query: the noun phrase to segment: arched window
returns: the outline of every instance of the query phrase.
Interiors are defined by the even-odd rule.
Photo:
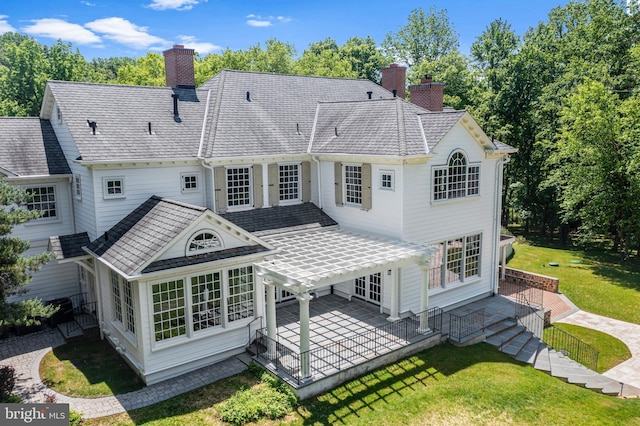
[[[187,256],[216,250],[222,247],[222,242],[218,235],[211,231],[206,230],[199,232],[192,237],[188,243],[186,252]]]
[[[480,166],[468,163],[466,155],[461,151],[454,151],[449,158],[448,165],[438,166],[433,168],[433,200],[435,201],[460,198],[479,195],[479,176]]]

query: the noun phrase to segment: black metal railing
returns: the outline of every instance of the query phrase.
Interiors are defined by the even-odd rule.
[[[557,351],[562,353],[571,359],[581,364],[594,371],[597,371],[599,351],[583,341],[568,333],[552,325],[544,329],[543,341],[549,346]]]
[[[536,288],[530,287],[525,284],[501,281],[500,286],[500,293],[503,294],[503,285],[506,293],[516,300],[515,317],[519,325],[523,326],[550,347],[592,370],[597,371],[598,350],[574,336],[552,325],[545,328],[544,318],[540,314],[542,307],[542,300],[543,290]]]
[[[272,362],[275,368],[286,373],[298,383],[306,376],[327,375],[353,366],[357,364],[407,345],[411,340],[421,336],[427,336],[442,331],[442,309],[436,307],[380,327],[370,329],[333,343],[304,352],[300,354],[280,343],[268,337],[264,329],[257,331],[255,340],[252,344],[256,354],[267,361]],[[309,372],[302,371],[301,360],[308,360]]]
[[[465,314],[459,314],[450,313],[449,318],[450,322],[449,339],[457,342],[461,342],[465,339],[473,335],[484,332],[485,326],[484,308],[479,308],[481,309]]]

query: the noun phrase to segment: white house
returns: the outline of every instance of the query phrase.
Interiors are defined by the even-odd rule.
[[[437,305],[446,309],[496,292],[503,166],[515,149],[488,138],[468,112],[442,109],[442,84],[426,80],[410,89],[412,103],[404,101],[404,68],[393,65],[383,71],[382,87],[370,81],[260,73],[224,70],[197,89],[194,83],[192,50],[177,46],[165,52],[167,87],[142,87],[48,81],[39,119],[0,118],[0,172],[11,182],[29,189],[35,197],[28,207],[45,210],[45,217],[15,230],[38,251],[50,247],[57,258],[34,277],[29,295],[50,299],[82,293],[96,305],[101,331],[148,384],[173,377],[246,350],[248,327],[264,316],[268,335],[275,337],[276,303],[295,298],[300,305],[300,351],[309,348],[308,301],[331,293],[374,303],[392,321]]]

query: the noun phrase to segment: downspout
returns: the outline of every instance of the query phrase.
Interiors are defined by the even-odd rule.
[[[493,295],[497,295],[499,290],[498,267],[498,262],[500,247],[500,226],[502,190],[504,167],[510,160],[509,156],[505,156],[498,160],[496,164],[495,188],[494,195],[494,221],[493,226],[494,242],[494,246],[492,254],[492,268],[497,268],[492,275],[492,291]]]
[[[210,103],[211,90],[209,89],[207,92],[207,97],[203,122],[199,147],[198,153],[198,157],[201,161],[201,166],[211,171],[211,191],[214,191],[215,191],[214,173],[213,166],[207,164],[205,159],[202,155],[206,130],[206,126]],[[211,205],[212,211],[216,211],[215,200],[215,194],[212,192],[211,197]],[[206,195],[204,195],[205,198],[202,203],[206,205]]]
[[[318,196],[318,208],[322,209],[323,207],[322,199],[323,199],[322,189],[321,170],[321,166],[319,161],[316,155],[311,155],[311,159],[316,163],[317,167]],[[311,154],[314,136],[318,118],[320,106],[319,102],[316,107],[316,112],[313,124],[309,143],[307,153]]]

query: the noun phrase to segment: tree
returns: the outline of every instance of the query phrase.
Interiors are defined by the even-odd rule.
[[[249,48],[245,53],[248,60],[249,71],[268,72],[285,74],[289,74],[293,72],[293,58],[296,53],[294,46],[288,43],[282,42],[274,38],[265,41],[265,49],[262,49],[259,43]]]
[[[640,173],[635,163],[640,155],[640,131],[638,120],[640,109],[640,100],[636,97],[623,102],[600,82],[589,80],[579,86],[575,93],[568,97],[560,116],[561,130],[557,148],[550,160],[555,167],[550,179],[558,188],[564,221],[578,221],[583,240],[590,241],[602,235],[613,235],[614,250],[619,250],[625,260],[632,249],[632,243],[638,236],[638,225],[640,217],[637,207],[637,201],[640,191],[638,184]]]
[[[48,65],[43,48],[33,38],[19,38],[15,38],[18,44],[10,43],[4,44],[4,52],[5,56],[2,62],[10,65],[0,67],[0,116],[37,116],[40,110],[42,98],[47,77],[47,71]]]
[[[95,58],[87,65],[89,69],[89,77],[90,81],[100,83],[112,83],[116,81],[118,72],[120,68],[128,64],[135,65],[136,60],[134,58],[124,57],[111,57],[107,58]]]
[[[448,18],[446,9],[438,11],[433,5],[429,10],[429,14],[425,15],[423,8],[412,10],[408,18],[408,23],[396,33],[388,33],[381,46],[385,54],[411,67],[425,61],[434,61],[459,48],[458,36]]]
[[[512,29],[510,24],[500,18],[491,22],[485,30],[476,40],[471,46],[471,57],[482,72],[490,87],[495,92],[500,91],[500,72],[509,58],[516,53],[520,45],[520,41],[518,37]]]
[[[377,47],[376,43],[372,37],[368,36],[364,39],[357,37],[352,37],[347,40],[344,45],[339,48],[340,57],[351,63],[351,68],[355,73],[357,78],[368,79],[377,83],[380,83],[380,70],[388,65],[391,61],[383,55]]]
[[[332,77],[357,78],[358,76],[357,72],[353,70],[353,66],[350,60],[342,57],[340,49],[335,41],[330,38],[325,39],[325,40],[311,44],[303,53],[301,57],[294,62],[294,73],[301,75],[308,75]]]
[[[147,55],[136,60],[134,64],[126,64],[119,68],[116,82],[120,84],[147,86],[166,86],[165,76],[164,59],[160,54],[152,53],[147,53]]]
[[[8,184],[5,180],[0,180],[0,304],[4,303],[7,297],[26,292],[24,287],[31,279],[30,272],[38,270],[42,264],[46,263],[50,258],[50,253],[44,253],[26,257],[21,254],[29,248],[29,243],[11,235],[11,231],[15,226],[37,218],[41,216],[41,212],[37,210],[31,210],[23,208],[30,195],[18,188]]]
[[[66,81],[87,81],[89,77],[89,69],[87,63],[84,58],[77,49],[73,52],[71,43],[65,44],[59,39],[56,44],[48,48],[45,48],[45,52],[49,64],[48,73],[48,79]]]

